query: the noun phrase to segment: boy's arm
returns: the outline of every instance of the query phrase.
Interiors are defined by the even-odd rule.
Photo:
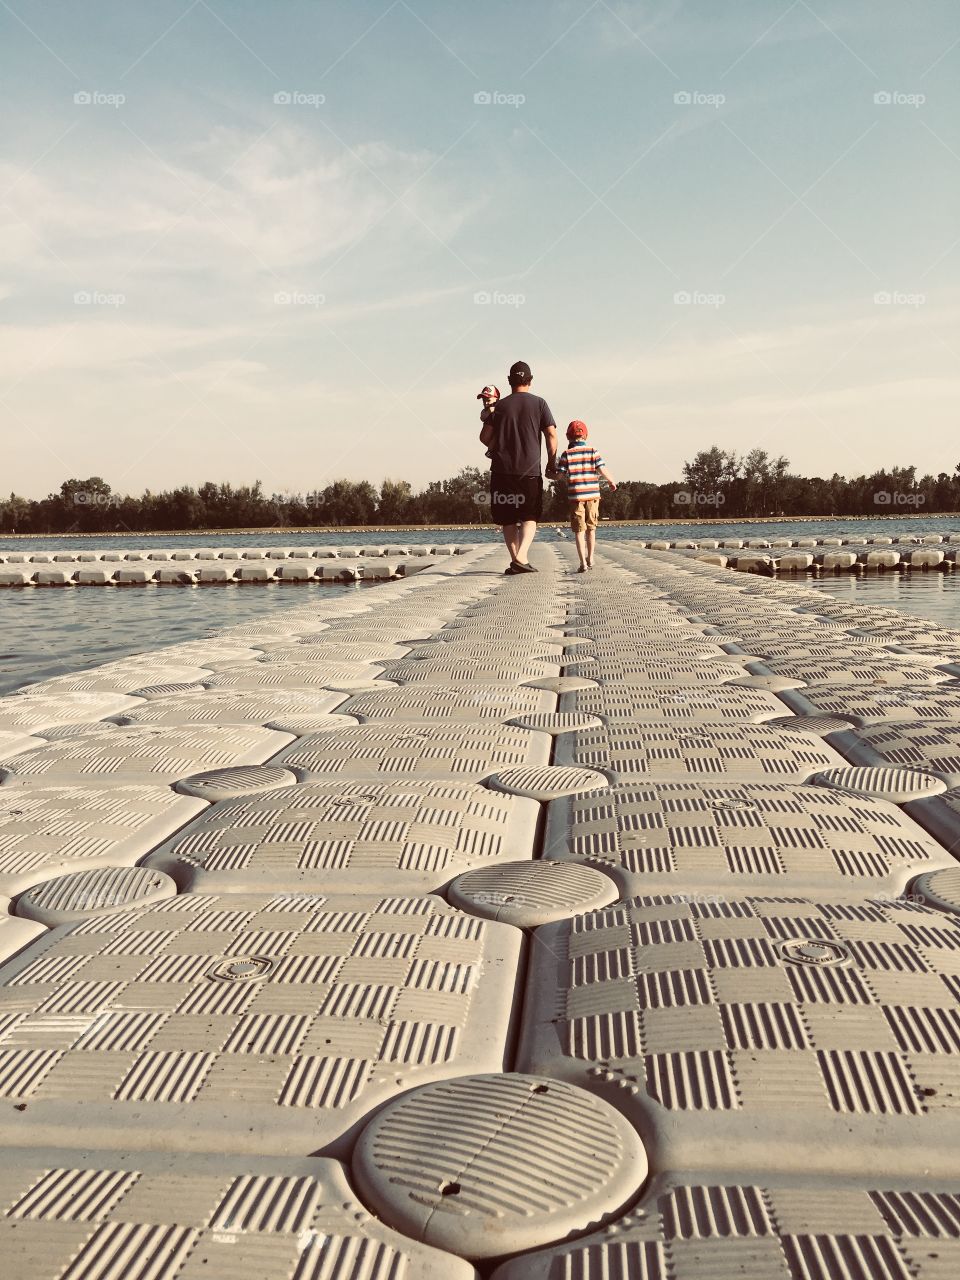
[[[617,489],[617,485],[613,478],[605,466],[599,465],[597,470],[600,477],[607,481],[607,482],[612,492]]]

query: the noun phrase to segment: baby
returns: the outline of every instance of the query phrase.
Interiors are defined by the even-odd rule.
[[[484,402],[480,415],[481,421],[486,422],[493,414],[501,393],[495,385],[487,384],[476,397]],[[491,459],[492,451],[488,449],[485,456]]]

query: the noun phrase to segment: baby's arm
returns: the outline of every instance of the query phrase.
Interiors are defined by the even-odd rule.
[[[492,444],[494,436],[494,405],[484,407],[481,411],[480,415],[483,425],[480,434],[480,441],[483,445],[488,447]]]

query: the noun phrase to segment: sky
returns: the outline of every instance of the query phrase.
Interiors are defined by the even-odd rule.
[[[960,461],[956,424],[960,370],[960,7],[948,0],[528,0],[457,5],[426,0],[0,0],[0,491],[41,498],[67,478],[100,475],[119,493],[259,479],[268,493],[306,492],[339,478],[425,482],[485,464],[475,394],[524,358],[559,425],[583,418],[617,478],[669,482],[700,448],[765,449],[805,475],[862,474],[897,464],[950,473]]]

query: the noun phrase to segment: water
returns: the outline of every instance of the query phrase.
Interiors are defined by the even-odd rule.
[[[935,621],[938,625],[952,629],[960,629],[960,575],[955,571],[950,573],[913,571],[902,573],[871,574],[862,576],[842,575],[814,580],[808,579],[808,584],[840,600],[856,605],[891,607],[911,616]]]
[[[248,546],[364,546],[484,543],[500,541],[499,530],[487,524],[451,530],[398,528],[387,531],[347,531],[294,533],[282,530],[268,530],[241,534],[226,532],[171,534],[125,534],[121,539],[100,534],[79,538],[75,535],[13,539],[0,535],[0,552],[11,551],[92,549],[108,548],[113,549]],[[646,524],[625,526],[611,523],[606,527],[611,537],[628,540],[711,538],[852,537],[918,535],[925,532],[945,533],[960,532],[960,514],[916,519],[904,517],[839,520],[765,521],[730,523]],[[564,526],[544,525],[541,537],[554,538],[553,529]]]
[[[212,630],[241,623],[258,616],[305,603],[311,592],[315,599],[329,600],[332,596],[376,587],[271,584],[239,587],[101,588],[0,590],[0,694],[10,693],[24,683],[85,669],[139,652],[199,638]]]

